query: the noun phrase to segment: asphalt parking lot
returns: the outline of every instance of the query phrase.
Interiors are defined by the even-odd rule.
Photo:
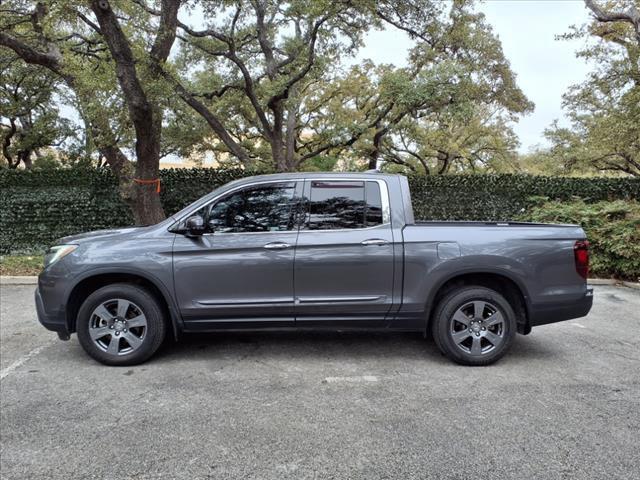
[[[597,287],[594,309],[587,318],[537,328],[527,337],[519,336],[510,354],[496,365],[484,368],[459,367],[442,358],[434,345],[415,334],[292,333],[282,334],[224,334],[190,337],[178,344],[164,346],[156,357],[143,366],[118,368],[101,366],[86,356],[74,338],[64,343],[38,325],[33,305],[33,286],[1,286],[0,345],[0,385],[1,421],[0,476],[8,479],[141,478],[404,478],[464,479],[468,478],[621,479],[640,478],[640,291],[606,286]]]

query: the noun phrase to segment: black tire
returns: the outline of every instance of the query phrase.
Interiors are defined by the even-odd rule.
[[[510,348],[517,330],[516,318],[513,307],[500,293],[488,288],[477,286],[462,286],[447,293],[438,304],[432,318],[431,331],[436,344],[441,352],[456,363],[472,366],[483,366],[491,364],[500,359]]]
[[[140,364],[150,358],[163,342],[166,334],[166,322],[161,307],[153,294],[144,288],[133,284],[119,283],[100,288],[87,297],[78,312],[76,328],[80,345],[92,358],[106,365],[123,366]],[[125,311],[124,316],[119,316],[121,302]],[[108,313],[114,315],[110,321],[106,319]],[[137,322],[145,322],[144,326],[134,326]],[[98,308],[103,314],[96,314]],[[95,337],[101,334],[105,335],[97,339]],[[111,341],[117,346],[112,348]],[[130,322],[128,330],[126,322]]]

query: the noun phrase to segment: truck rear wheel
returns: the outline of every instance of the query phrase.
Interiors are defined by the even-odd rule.
[[[163,313],[155,297],[147,290],[137,285],[121,283],[106,286],[94,291],[84,302],[78,312],[76,327],[80,344],[89,355],[101,363],[109,365],[135,365],[143,362],[153,355],[162,343],[166,332],[166,325]]]
[[[434,339],[441,352],[455,362],[463,365],[480,366],[488,365],[498,360],[507,352],[513,341],[517,329],[514,310],[504,296],[489,288],[477,286],[464,286],[450,292],[438,303],[433,317],[431,326]]]

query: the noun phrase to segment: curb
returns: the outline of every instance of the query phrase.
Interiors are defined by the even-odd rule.
[[[640,283],[637,283],[612,279],[588,279],[588,284],[596,286],[601,285],[623,286],[629,288],[640,290]]]
[[[37,285],[38,276],[0,276],[0,285]],[[640,283],[637,283],[612,279],[599,279],[596,278],[592,279],[588,279],[588,284],[596,286],[603,285],[622,286],[634,289],[640,290]]]
[[[0,276],[0,285],[37,285],[38,276]]]
[[[607,279],[589,278],[586,282],[590,285],[616,285],[621,283],[623,283],[614,279]]]

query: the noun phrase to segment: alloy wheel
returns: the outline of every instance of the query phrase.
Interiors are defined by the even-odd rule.
[[[505,341],[506,325],[503,315],[496,306],[489,302],[482,300],[476,300],[464,304],[456,310],[450,321],[450,335],[457,347],[466,353],[475,356],[485,355],[499,347]]]
[[[92,313],[89,322],[89,334],[91,339],[102,351],[115,356],[128,354],[138,349],[143,343],[147,330],[147,320],[142,310],[134,303],[125,299],[118,298],[105,301],[96,307]]]

